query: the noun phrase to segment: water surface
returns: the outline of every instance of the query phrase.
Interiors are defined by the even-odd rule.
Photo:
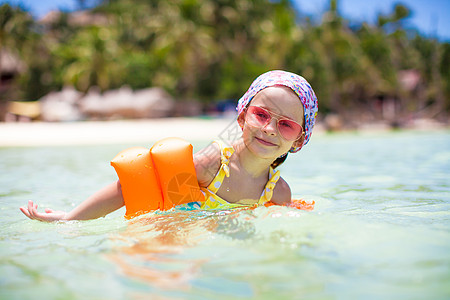
[[[280,207],[260,208],[255,210],[210,212],[177,210],[163,213],[152,213],[129,222],[123,219],[124,209],[98,220],[49,224],[26,219],[17,208],[32,198],[42,207],[69,210],[99,188],[117,179],[109,161],[119,151],[131,145],[68,147],[0,148],[0,299],[138,299],[146,298],[181,299],[408,299],[449,299],[450,290],[450,131],[435,132],[398,132],[371,134],[352,133],[314,136],[308,146],[297,154],[291,155],[281,168],[282,176],[290,183],[294,196],[316,201],[315,211],[309,212]],[[206,141],[195,143],[196,150],[205,145]]]

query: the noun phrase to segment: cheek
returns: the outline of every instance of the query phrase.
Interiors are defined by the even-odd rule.
[[[249,140],[256,133],[256,129],[252,127],[245,123],[243,128],[242,131],[242,136],[244,139],[245,140]]]
[[[292,147],[294,144],[294,142],[292,142],[284,141],[280,148],[281,152],[280,156],[281,155],[287,153]]]

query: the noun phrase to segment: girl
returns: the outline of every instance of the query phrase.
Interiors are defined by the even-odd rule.
[[[318,103],[314,91],[305,79],[295,74],[283,71],[271,71],[261,75],[253,82],[248,90],[238,102],[238,123],[242,130],[242,136],[229,146],[218,140],[194,155],[194,164],[199,185],[205,196],[205,202],[184,204],[192,207],[206,209],[262,205],[269,201],[279,205],[288,205],[291,201],[291,191],[287,183],[274,168],[284,162],[289,152],[295,153],[309,142],[318,109]],[[120,182],[117,181],[100,190],[80,204],[69,213],[47,209],[43,213],[37,211],[37,205],[31,201],[20,209],[27,217],[41,221],[80,220],[93,219],[104,216],[124,206]]]

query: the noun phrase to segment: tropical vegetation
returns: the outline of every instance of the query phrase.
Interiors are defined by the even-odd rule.
[[[339,13],[337,0],[331,0],[328,10],[318,19],[305,15],[286,0],[102,0],[90,9],[73,12],[62,12],[46,19],[36,20],[22,6],[0,5],[0,51],[7,50],[17,56],[26,66],[26,71],[15,78],[11,89],[2,92],[1,100],[36,100],[50,91],[70,85],[85,93],[94,85],[104,91],[127,85],[134,89],[156,86],[163,87],[177,99],[195,99],[207,106],[225,99],[237,100],[256,76],[270,69],[282,69],[301,74],[311,83],[319,99],[321,115],[337,114],[349,121],[355,114],[364,120],[390,117],[385,111],[387,102],[393,106],[396,118],[404,119],[420,117],[446,118],[450,109],[450,44],[405,26],[405,22],[411,14],[410,8],[398,3],[389,14],[379,14],[377,24],[359,23],[343,18]],[[86,1],[79,1],[81,7]]]

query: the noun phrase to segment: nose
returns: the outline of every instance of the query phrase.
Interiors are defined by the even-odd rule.
[[[264,125],[262,129],[264,133],[268,134],[269,135],[275,136],[277,133],[277,120],[274,118],[273,118],[265,125]]]

